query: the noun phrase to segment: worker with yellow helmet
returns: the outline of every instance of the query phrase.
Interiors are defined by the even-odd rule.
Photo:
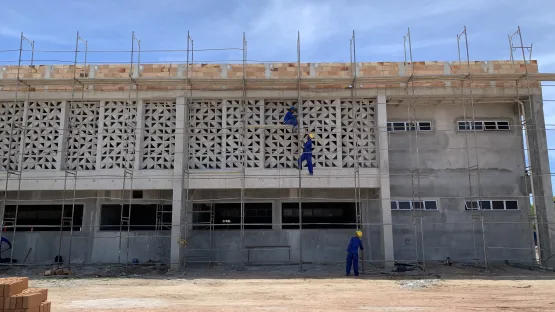
[[[358,256],[359,249],[364,250],[361,239],[363,233],[359,230],[357,230],[354,237],[352,237],[349,243],[347,250],[346,276],[350,276],[351,268],[353,268],[355,276],[359,275],[358,267],[358,263],[359,255]]]
[[[305,160],[306,161],[308,169],[310,175],[313,175],[312,153],[312,141],[315,137],[314,133],[310,132],[307,136],[307,140],[304,145],[303,152],[301,156],[298,161],[298,166],[299,170],[302,170],[302,164]]]

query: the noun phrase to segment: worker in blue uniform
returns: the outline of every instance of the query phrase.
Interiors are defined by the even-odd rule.
[[[346,275],[349,276],[352,268],[353,268],[355,276],[358,276],[359,274],[358,268],[359,250],[364,250],[361,239],[362,233],[361,231],[356,231],[355,236],[351,238],[349,244],[347,248],[346,271]]]
[[[299,170],[302,170],[302,163],[306,160],[308,169],[310,175],[313,175],[312,153],[312,141],[315,137],[313,133],[309,133],[307,136],[307,140],[304,145],[303,152],[301,156],[298,161],[298,166]]]
[[[298,125],[296,116],[293,114],[296,112],[296,108],[293,106],[292,106],[287,110],[289,111],[285,114],[283,124],[286,125],[292,125],[295,129],[297,126]]]

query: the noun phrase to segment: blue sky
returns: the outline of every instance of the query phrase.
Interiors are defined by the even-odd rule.
[[[358,61],[403,61],[403,35],[411,28],[414,61],[435,60],[452,61],[457,59],[456,35],[467,25],[471,60],[509,59],[508,37],[520,24],[526,45],[534,43],[533,59],[538,59],[541,72],[555,72],[555,0],[390,0],[386,1],[334,0],[221,0],[217,1],[139,0],[130,1],[106,0],[85,1],[63,0],[49,1],[29,0],[24,1],[3,1],[0,23],[0,50],[18,49],[20,31],[36,43],[36,50],[74,50],[76,30],[88,41],[90,50],[129,50],[131,43],[131,32],[135,31],[143,50],[156,49],[185,49],[187,30],[191,32],[196,48],[241,48],[242,32],[246,32],[248,43],[248,59],[264,61],[296,61],[296,46],[297,30],[301,35],[301,57],[303,62],[349,61],[349,41],[352,30],[356,31]],[[196,52],[195,60],[200,61],[232,62],[241,59],[241,51]],[[140,62],[184,62],[184,53],[142,53]],[[129,53],[89,53],[89,62],[129,62]],[[40,63],[73,62],[73,53],[37,53],[34,58]],[[546,124],[555,124],[555,102],[545,102]],[[16,52],[0,52],[0,63],[7,64],[17,59]],[[555,87],[544,87],[544,100],[555,100]],[[550,148],[555,147],[555,130],[548,130]],[[550,158],[555,166],[555,152],[550,151]]]

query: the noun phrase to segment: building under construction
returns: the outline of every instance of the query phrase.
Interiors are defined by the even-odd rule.
[[[52,263],[58,255],[66,263],[122,263],[160,261],[177,267],[192,263],[291,264],[345,262],[346,246],[355,229],[363,229],[364,262],[389,265],[396,261],[418,263],[448,259],[487,265],[493,261],[543,262],[555,261],[555,216],[540,82],[555,80],[555,74],[538,73],[537,61],[530,60],[531,48],[523,44],[519,30],[509,37],[508,61],[470,61],[465,30],[457,38],[460,54],[454,62],[413,62],[409,33],[405,36],[406,58],[397,62],[358,62],[353,32],[350,63],[302,63],[298,39],[296,63],[252,63],[247,56],[247,42],[243,35],[242,62],[226,64],[194,62],[197,52],[189,35],[181,64],[152,64],[141,62],[140,42],[134,35],[128,64],[87,64],[89,45],[78,33],[71,65],[45,65],[35,58],[35,43],[22,35],[18,63],[0,66],[0,157],[3,234],[13,246],[0,257],[26,264]],[[312,176],[296,167],[308,132],[315,133]],[[290,105],[298,109],[299,130],[281,124],[284,115]]]

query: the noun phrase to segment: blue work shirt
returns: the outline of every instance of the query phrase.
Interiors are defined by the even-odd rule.
[[[309,138],[308,138],[304,145],[303,153],[308,154],[312,154],[312,140]]]
[[[361,249],[359,250],[364,250],[360,238],[356,237],[352,237],[347,248],[347,252],[350,253],[354,254],[358,254],[359,247]]]
[[[292,111],[289,111],[285,114],[284,119],[284,123],[288,121],[288,120],[295,119],[294,115],[293,115]]]

